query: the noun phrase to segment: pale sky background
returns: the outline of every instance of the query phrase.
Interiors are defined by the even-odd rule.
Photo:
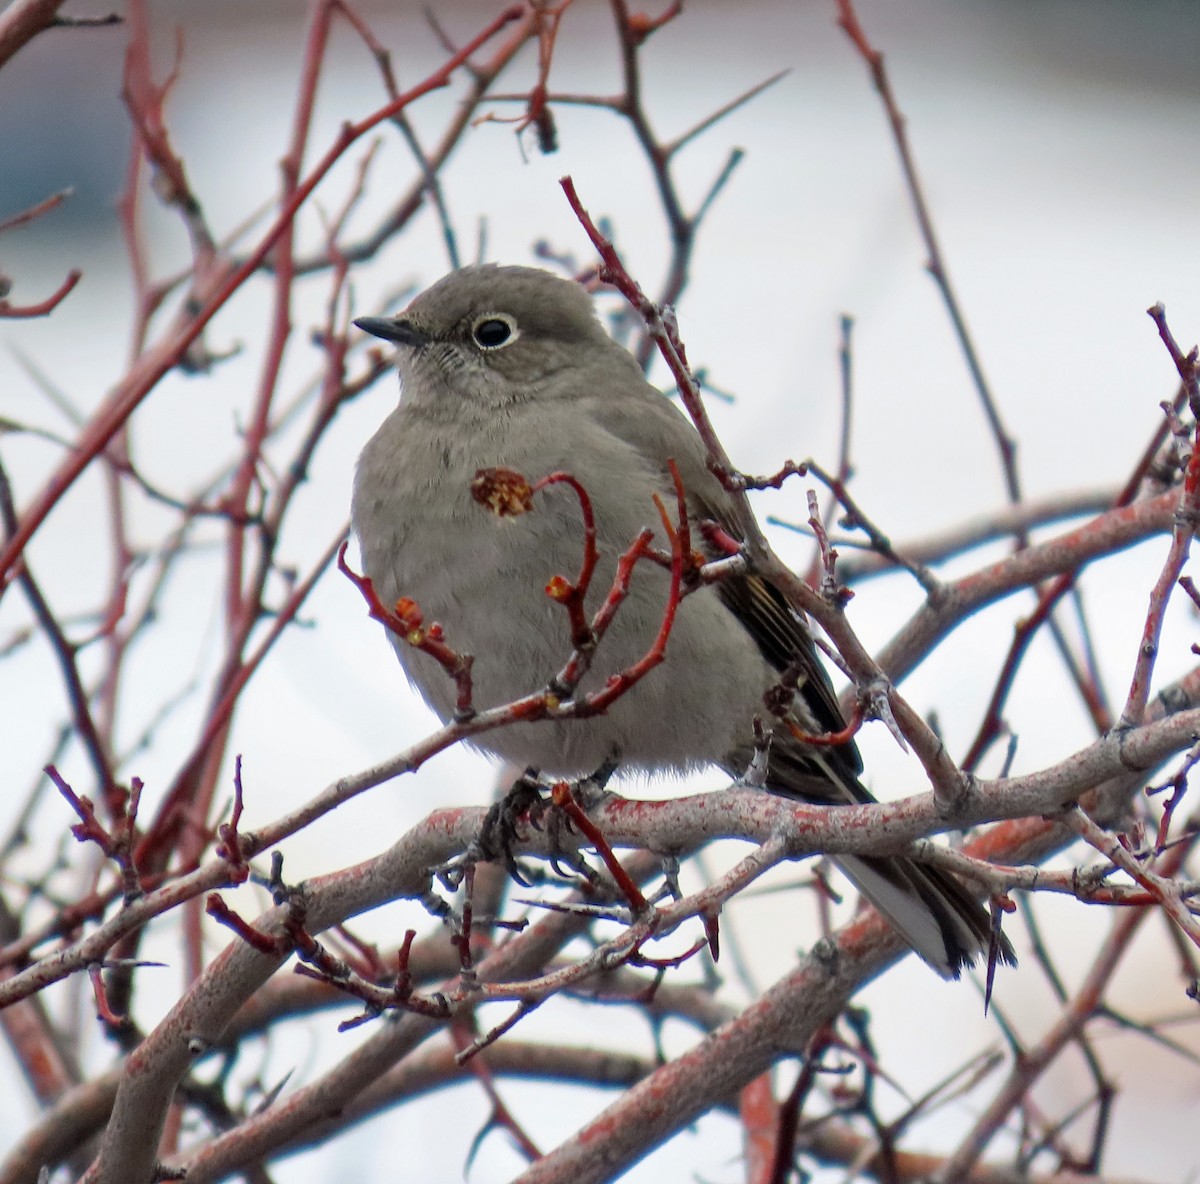
[[[1033,495],[1122,482],[1155,427],[1175,376],[1144,309],[1161,300],[1184,348],[1200,337],[1200,297],[1195,268],[1200,11],[1185,3],[952,3],[946,0],[863,0],[859,15],[886,57],[953,278]],[[790,4],[696,4],[652,41],[645,56],[647,109],[666,139],[780,68],[789,75],[684,152],[676,175],[692,208],[735,145],[747,153],[703,230],[679,318],[692,361],[738,401],[711,406],[726,447],[745,470],[762,473],[809,454],[833,466],[839,427],[837,323],[843,311],[855,316],[854,494],[896,541],[1004,504],[999,463],[924,257],[878,98],[825,0]],[[81,408],[93,407],[125,367],[131,291],[115,214],[128,137],[118,98],[123,34],[103,30],[47,35],[0,73],[0,219],[69,183],[78,192],[61,212],[0,239],[0,268],[17,282],[14,302],[39,300],[75,265],[86,278],[49,321],[0,323],[0,415],[66,433],[68,427],[14,360],[19,348]],[[245,698],[232,751],[244,753],[251,826],[427,733],[434,721],[410,696],[389,649],[343,579],[326,578],[305,612],[317,627],[292,631]],[[175,23],[185,30],[183,71],[167,116],[214,228],[224,234],[274,195],[303,39],[301,4],[152,4],[164,69]],[[666,259],[663,220],[626,128],[611,115],[560,108],[560,153],[523,161],[509,127],[489,123],[470,133],[443,179],[465,254],[486,216],[488,259],[529,263],[535,239],[591,258],[556,181],[571,172],[587,207],[612,219],[624,257],[649,291],[657,289]],[[150,476],[181,490],[205,476],[224,450],[261,356],[268,289],[259,283],[214,322],[209,345],[246,349],[211,380],[168,378],[139,415],[135,441]],[[1116,1035],[1101,1044],[1122,1086],[1106,1170],[1171,1181],[1192,1176],[1199,1166],[1189,1123],[1200,1071],[1167,1053]],[[452,751],[403,783],[375,789],[284,845],[289,879],[326,872],[377,853],[434,806],[487,801],[494,775],[479,757]],[[411,1179],[454,1180],[485,1103],[471,1087],[407,1108],[272,1173],[279,1182],[380,1177],[401,1148]],[[912,959],[859,997],[874,1010],[884,1063],[903,1066],[913,1096],[947,1073],[980,1038],[979,997],[969,984],[944,985]],[[967,745],[1026,596],[979,615],[904,685],[917,709],[937,711],[952,752]],[[282,554],[305,570],[347,516],[353,458],[397,397],[390,379],[344,410],[317,458]],[[60,685],[43,648],[29,647],[0,666],[0,773],[11,810],[26,799],[63,709]],[[1111,695],[1124,697],[1147,595],[1167,545],[1163,539],[1103,565],[1084,583]],[[202,563],[168,598],[172,615],[132,664],[131,686],[181,686],[212,657],[220,613]],[[1021,738],[1015,770],[1035,769],[1087,742],[1088,726],[1046,643],[1038,644],[1008,716]],[[62,610],[88,606],[105,547],[93,506],[98,484],[82,482],[31,549],[40,579]],[[809,897],[774,895],[736,906],[731,915],[765,985],[816,932]],[[321,89],[309,160],[325,149],[344,119],[362,117],[381,103],[379,80],[360,44],[341,30]],[[740,1179],[738,1127],[719,1118],[688,1132],[628,1174],[629,1181]],[[554,77],[571,90],[618,89],[607,5],[579,0],[564,21]],[[360,313],[408,281],[423,287],[448,267],[429,214],[355,283]],[[1112,1001],[1148,1020],[1186,1008],[1157,933],[1122,970]],[[414,3],[365,6],[407,83],[441,59]],[[598,1109],[595,1094],[524,1086],[510,1091],[533,1135],[548,1147]],[[264,1074],[303,1080],[350,1046],[327,1014],[266,1057]],[[864,584],[850,613],[868,644],[880,646],[920,602],[907,581]],[[1032,961],[1001,981],[996,1001],[1032,1041],[1055,1007]],[[1107,928],[1104,915],[1053,901],[1038,908],[1080,974]],[[886,798],[921,789],[919,770],[877,726],[863,736],[871,787]],[[161,730],[157,744],[129,764],[154,803],[188,738],[198,701]],[[26,436],[0,437],[0,452],[24,503],[59,454]],[[404,146],[388,132],[360,227],[412,176]],[[318,363],[304,339],[323,314],[320,283],[299,301],[287,389],[297,389]],[[161,275],[187,260],[177,220],[152,211],[151,266]],[[8,1068],[0,1071],[0,1156],[33,1114]],[[508,1179],[520,1165],[501,1135],[488,1137],[469,1177],[477,1184]],[[1163,643],[1162,680],[1189,668],[1195,621],[1177,613]],[[465,38],[499,5],[440,5],[445,26]],[[429,97],[410,114],[428,139],[456,98],[453,90]],[[762,511],[803,520],[805,484],[792,481]],[[358,926],[385,941],[419,915],[405,906]],[[55,842],[71,819],[49,798],[33,823],[38,837]],[[566,1004],[527,1034],[596,1022]],[[1071,1062],[1046,1080],[1046,1097],[1082,1089]],[[0,639],[26,618],[15,590],[0,605]],[[608,1010],[603,1018],[645,1052],[645,1028]],[[776,531],[779,548],[806,566],[809,544]],[[945,1147],[945,1130],[927,1123],[912,1145]],[[87,793],[86,768],[75,752],[62,765]],[[317,196],[336,209],[346,171]],[[176,972],[164,970],[163,1008],[176,997]],[[667,1048],[685,1048],[689,1034],[668,1027]],[[57,1006],[91,1008],[67,988]],[[669,786],[632,784],[629,791],[661,796]],[[142,721],[136,697],[129,705],[130,736]],[[509,85],[529,85],[528,57]]]

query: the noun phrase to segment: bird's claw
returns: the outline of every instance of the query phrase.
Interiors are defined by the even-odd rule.
[[[531,887],[530,883],[514,855],[513,848],[520,837],[519,824],[524,816],[535,829],[541,829],[540,821],[549,804],[542,794],[542,788],[536,770],[527,769],[512,785],[506,794],[489,808],[474,844],[483,860],[502,863],[512,878],[523,887]]]

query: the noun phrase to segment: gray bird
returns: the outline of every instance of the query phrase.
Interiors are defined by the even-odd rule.
[[[668,398],[646,381],[635,359],[605,332],[583,287],[538,269],[485,265],[454,271],[416,298],[399,317],[358,319],[356,326],[396,345],[403,399],[365,447],[357,468],[351,512],[364,567],[385,606],[404,596],[417,601],[426,622],[440,622],[450,647],[473,656],[474,707],[498,706],[547,686],[572,650],[566,612],[545,593],[548,579],[578,572],[584,538],[579,501],[569,489],[556,484],[539,493],[532,513],[500,518],[475,504],[470,487],[477,470],[496,466],[515,470],[532,481],[561,469],[581,481],[594,503],[600,559],[585,607],[593,613],[611,585],[617,559],[643,527],[660,526],[651,495],[675,504],[668,459],[679,467],[692,521],[714,520],[735,537],[744,537],[740,507],[707,468],[705,449],[693,426]],[[751,573],[703,587],[682,600],[663,663],[601,715],[584,720],[521,723],[481,735],[477,745],[509,762],[564,776],[588,775],[610,760],[636,770],[682,772],[714,764],[739,777],[753,758],[753,719],[765,716],[764,697],[789,667],[800,674],[791,715],[807,734],[841,730],[846,725],[805,623],[771,584]],[[838,864],[933,969],[951,979],[989,947],[990,916],[954,876],[907,858],[840,856]],[[769,751],[766,787],[772,792],[823,805],[871,802],[855,745],[813,748],[777,726]],[[579,691],[590,692],[643,656],[659,630],[668,593],[668,572],[643,561]],[[408,678],[444,722],[454,717],[456,686],[438,662],[395,637],[391,638]],[[1008,941],[1000,938],[999,957],[1014,962]]]

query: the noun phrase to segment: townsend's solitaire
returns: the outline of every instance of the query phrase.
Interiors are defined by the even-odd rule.
[[[677,462],[693,522],[712,519],[737,538],[743,511],[710,471],[699,435],[669,399],[647,382],[634,358],[604,331],[582,286],[537,269],[488,265],[464,268],[441,279],[395,318],[363,318],[357,326],[398,346],[402,401],[363,450],[354,485],[353,521],[366,571],[386,607],[405,596],[416,601],[426,622],[439,622],[452,649],[473,655],[474,707],[490,708],[546,687],[572,650],[566,612],[545,593],[548,579],[578,572],[583,536],[580,503],[571,489],[555,484],[538,493],[533,511],[512,518],[489,513],[472,499],[471,483],[479,469],[504,466],[534,481],[559,469],[579,479],[594,504],[600,559],[585,607],[593,613],[612,583],[617,559],[644,526],[663,534],[651,495],[675,504],[667,460]],[[805,624],[772,585],[751,573],[703,587],[683,599],[667,646],[666,661],[598,716],[584,720],[520,723],[482,734],[475,743],[510,762],[561,775],[590,774],[609,760],[631,769],[683,771],[715,763],[737,777],[753,758],[753,719],[765,717],[764,696],[790,664],[801,669],[793,719],[808,734],[843,730],[844,721]],[[989,945],[990,916],[953,876],[908,859],[840,856],[837,862],[930,966],[952,978]],[[875,800],[857,779],[862,767],[855,745],[812,748],[777,726],[769,751],[767,789],[821,805]],[[661,566],[642,562],[579,690],[592,691],[645,654],[661,626],[669,576]],[[393,643],[408,677],[444,722],[455,715],[455,684],[438,662],[393,635]],[[1002,937],[999,956],[1011,962],[1012,949]]]

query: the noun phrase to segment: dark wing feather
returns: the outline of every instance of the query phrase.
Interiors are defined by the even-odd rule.
[[[931,966],[945,977],[956,978],[991,942],[991,918],[968,889],[950,873],[903,856],[877,857],[841,857],[837,863]],[[792,610],[779,590],[762,578],[752,574],[721,581],[717,594],[747,630],[765,659],[780,672],[793,663],[800,664],[795,714],[804,727],[833,733],[846,727],[830,681],[804,621]],[[768,755],[767,789],[812,803],[830,805],[875,802],[873,797],[857,778],[863,766],[855,743],[823,747],[802,744],[784,728],[776,728]],[[749,747],[732,754],[727,766],[730,773],[739,776],[754,755]],[[1001,934],[995,951],[1000,962],[1015,966],[1016,958],[1009,940]],[[736,525],[701,504],[696,506],[737,538]]]
[[[766,661],[781,673],[790,666],[799,666],[796,693],[802,726],[819,733],[838,732],[846,727],[831,681],[819,657],[806,623],[790,606],[781,592],[761,576],[749,574],[719,581],[716,594],[747,631]],[[820,750],[821,760],[815,759],[815,749],[800,743],[782,729],[776,730],[769,759],[768,782],[773,790],[792,793],[812,801],[828,803],[870,802],[874,800],[856,778],[864,767],[854,741]],[[731,515],[721,514],[719,509],[701,499],[694,499],[694,511],[713,520],[734,537],[742,537]]]
[[[719,597],[744,626],[765,659],[781,673],[789,666],[799,662],[798,692],[821,732],[839,732],[846,726],[829,678],[817,654],[807,627],[791,608],[777,588],[759,576],[749,575],[721,581],[717,586]],[[842,763],[856,775],[862,770],[861,759],[854,744],[850,742],[835,749]]]
[[[902,857],[843,857],[838,863],[936,972],[953,979],[990,945],[990,917],[964,885],[947,872]],[[713,519],[735,539],[747,537],[740,508],[709,471],[703,445],[691,427],[682,433],[679,412],[630,368],[625,381],[644,391],[644,399],[602,400],[588,408],[595,421],[663,467],[664,493],[670,495],[665,473],[668,458],[678,463],[693,520]],[[715,592],[747,631],[768,664],[781,673],[794,663],[799,665],[794,714],[799,725],[808,732],[839,732],[846,726],[827,673],[816,650],[806,623],[789,605],[780,591],[759,575],[749,574],[720,581]],[[824,805],[873,802],[875,798],[858,782],[862,761],[853,741],[836,747],[804,745],[784,728],[775,728],[768,759],[767,788],[772,792]],[[724,763],[731,776],[742,776],[754,753],[748,741],[746,747],[730,754]],[[996,951],[1001,962],[1015,962],[1011,945],[1002,935]]]

